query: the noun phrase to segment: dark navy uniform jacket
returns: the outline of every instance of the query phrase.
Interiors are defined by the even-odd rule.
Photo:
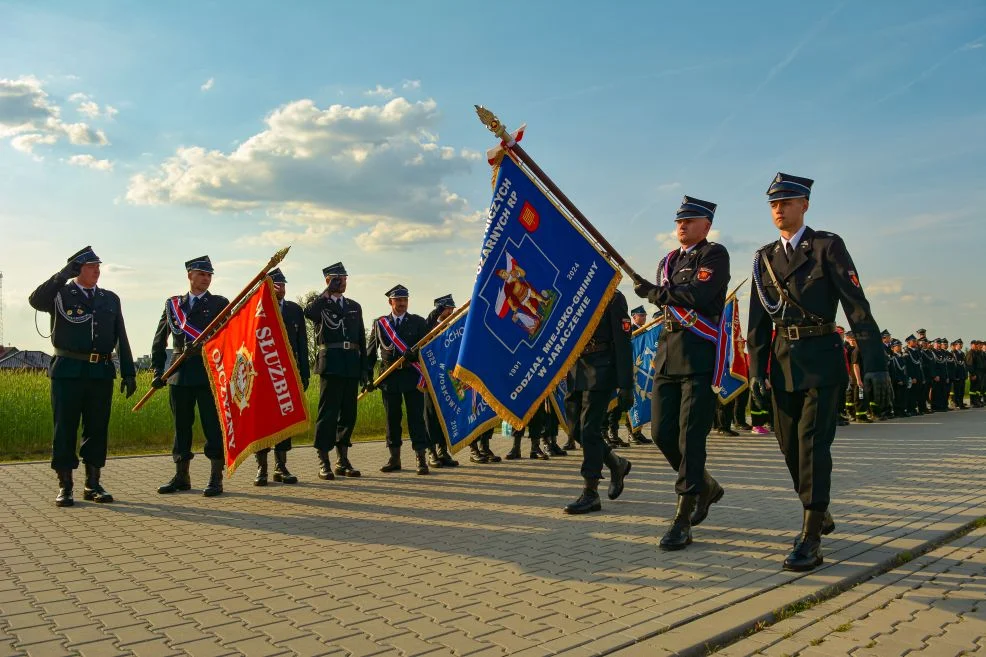
[[[367,368],[372,370],[377,360],[379,350],[380,372],[384,371],[401,357],[401,353],[393,344],[382,328],[379,321],[374,321],[367,349]],[[384,392],[406,392],[416,388],[420,377],[419,371],[406,361],[401,368],[390,374],[379,386]],[[427,322],[424,317],[406,312],[397,333],[409,350],[428,334]],[[395,321],[393,315],[386,315],[387,319],[393,327]]]
[[[152,342],[151,355],[152,366],[155,376],[162,376],[167,364],[166,349],[170,335],[176,359],[193,340],[180,330],[177,331],[167,306],[169,299],[158,325]],[[200,331],[204,330],[229,303],[226,298],[206,291],[195,303],[194,307],[190,312],[188,306],[189,294],[181,295],[180,306],[187,316],[187,322]],[[204,361],[201,355],[201,348],[196,348],[194,353],[190,353],[177,371],[168,381],[169,385],[192,386],[200,386],[209,385]]]
[[[717,324],[724,309],[730,274],[729,254],[724,246],[704,239],[687,253],[682,253],[680,248],[661,259],[657,274],[658,287],[648,295],[648,301],[660,306],[673,305],[696,311],[710,321]],[[667,325],[660,338],[653,364],[656,375],[678,376],[713,372],[715,365],[716,347],[713,343],[698,336],[688,329],[667,330]],[[668,281],[662,285],[662,274],[667,260]],[[665,319],[672,317],[666,309]]]
[[[92,300],[88,298],[79,286],[57,273],[37,288],[29,297],[29,304],[37,310],[50,313],[51,342],[55,348],[82,354],[110,354],[115,350],[118,355],[121,377],[135,377],[135,367],[126,331],[119,297],[114,292],[95,287]],[[54,355],[49,368],[49,377],[54,378],[76,378],[115,379],[117,370],[111,361],[96,363]]]
[[[813,230],[807,226],[789,263],[779,239],[758,249],[754,266],[770,305],[777,303],[779,294],[764,265],[764,259],[768,259],[786,295],[826,324],[835,322],[837,307],[840,301],[856,338],[863,372],[887,371],[887,358],[878,327],[859,282],[855,266],[841,237],[833,233]],[[772,340],[773,326],[813,325],[818,323],[790,306],[773,318],[766,310],[754,283],[751,297],[747,340],[751,375],[766,378],[769,363],[771,384],[789,392],[836,384],[846,386],[847,376],[840,337],[835,333],[791,341],[780,334]]]
[[[281,316],[285,326],[289,342],[295,357],[301,380],[306,384],[310,379],[310,371],[309,352],[306,323],[304,314],[300,305],[292,301],[285,299],[280,303]]]
[[[570,372],[569,390],[582,391],[614,390],[619,388],[633,390],[634,383],[631,338],[632,326],[628,311],[628,305],[625,297],[618,289],[609,303],[592,336],[581,355],[575,362]]]
[[[320,295],[311,301],[304,310],[304,314],[313,324],[316,334],[316,344],[319,348],[315,372],[321,376],[335,376],[360,380],[366,370],[367,348],[364,321],[360,304],[352,299],[342,297],[337,301]]]

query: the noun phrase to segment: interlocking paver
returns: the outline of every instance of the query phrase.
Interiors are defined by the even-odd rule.
[[[316,481],[307,449],[293,451],[302,485],[254,488],[247,473],[226,482],[227,495],[209,500],[198,494],[157,496],[152,485],[170,470],[168,457],[112,459],[104,472],[120,502],[110,505],[79,504],[69,511],[52,507],[53,479],[48,464],[2,465],[0,527],[0,653],[20,650],[12,637],[30,637],[35,645],[62,646],[62,651],[146,655],[243,653],[473,655],[604,655],[683,622],[700,629],[702,616],[743,598],[798,584],[799,578],[778,568],[800,521],[799,506],[773,437],[746,436],[709,442],[709,465],[728,492],[695,534],[696,544],[680,554],[662,554],[656,546],[674,506],[673,473],[654,447],[624,450],[635,466],[619,502],[603,501],[604,513],[568,518],[559,510],[579,492],[578,451],[572,457],[437,470],[428,477],[377,474],[372,466],[386,457],[383,444],[358,444],[350,454],[366,474],[361,480]],[[867,558],[895,538],[914,549],[946,532],[946,522],[962,524],[986,506],[986,465],[981,410],[934,416],[934,425],[898,422],[842,429],[835,444],[834,511],[840,529],[825,541],[826,559],[837,579],[867,567]],[[878,603],[867,619],[853,619],[853,629],[827,639],[829,649],[844,642],[911,641],[924,632],[923,652],[960,645],[980,648],[986,586],[970,558],[918,568],[888,596],[886,585],[867,596]],[[199,492],[209,464],[200,458],[192,462],[193,484]],[[948,624],[946,618],[962,614],[968,621]],[[774,645],[791,645],[780,632]]]
[[[969,605],[946,611],[945,604],[967,584],[986,583],[986,527],[981,527],[901,567],[878,576],[854,589],[853,595],[840,595],[811,609],[816,618],[811,625],[798,625],[798,617],[779,622],[763,637],[754,636],[731,645],[721,652],[726,657],[738,657],[757,654],[785,654],[802,657],[822,655],[930,655],[943,657],[973,652],[986,636],[986,621],[965,614],[966,609],[976,610],[986,607],[986,598],[980,596]],[[834,627],[842,632],[831,632]]]

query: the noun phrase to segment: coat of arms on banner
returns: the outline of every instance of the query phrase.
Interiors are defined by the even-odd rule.
[[[525,234],[519,243],[508,239],[495,275],[478,294],[487,302],[486,325],[492,329],[494,323],[509,322],[517,329],[513,331],[492,331],[509,351],[515,352],[522,342],[532,347],[551,313],[559,294],[554,284],[560,272],[533,240]]]
[[[253,361],[252,353],[244,344],[236,353],[236,359],[232,371],[229,384],[231,397],[241,412],[248,407],[251,394],[253,390],[254,380],[257,374]]]

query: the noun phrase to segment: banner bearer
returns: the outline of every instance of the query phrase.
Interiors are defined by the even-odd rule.
[[[280,269],[276,268],[267,273],[273,283],[275,295],[279,302],[281,316],[299,373],[303,389],[307,391],[310,381],[310,365],[306,323],[304,313],[300,305],[292,301],[285,299],[287,279]],[[288,484],[295,484],[299,480],[287,469],[287,452],[292,449],[292,438],[288,437],[281,441],[274,447],[275,467],[273,474],[273,481]],[[261,487],[267,484],[269,448],[258,451],[255,456],[258,464],[258,471],[254,484]]]
[[[707,239],[717,207],[715,203],[685,196],[675,218],[676,232],[680,247],[663,257],[658,267],[656,285],[640,279],[634,289],[638,295],[664,308],[664,327],[653,362],[652,437],[678,475],[676,485],[678,501],[672,524],[660,541],[663,550],[681,550],[692,542],[691,527],[704,521],[711,505],[723,498],[723,489],[706,469],[706,439],[712,426],[717,402],[712,383],[717,360],[717,328],[724,309],[730,273],[729,255],[725,247]]]
[[[173,347],[173,359],[191,348],[191,344],[212,321],[229,303],[226,298],[209,292],[214,270],[209,256],[205,255],[186,261],[185,266],[190,289],[187,294],[171,297],[167,301],[152,342],[151,357],[154,379],[151,385],[157,388],[168,386],[170,406],[175,425],[175,431],[172,456],[177,470],[171,480],[157,489],[160,494],[167,494],[191,489],[189,466],[192,457],[192,431],[197,407],[205,440],[204,453],[211,463],[209,482],[202,492],[207,497],[219,495],[223,492],[224,451],[221,424],[201,353],[201,346],[196,346],[173,376],[167,382],[161,378],[167,366],[168,358],[166,349],[170,335]]]

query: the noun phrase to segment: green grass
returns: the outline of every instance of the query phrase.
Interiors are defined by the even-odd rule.
[[[50,455],[53,422],[50,399],[50,382],[45,373],[0,371],[0,460],[22,460],[47,459]],[[145,371],[138,375],[138,392],[128,401],[115,387],[109,431],[109,453],[114,454],[169,453],[174,435],[167,390],[159,390],[138,413],[130,411],[136,402],[150,387],[151,375]],[[382,439],[385,429],[385,415],[379,393],[372,393],[359,403],[354,439],[359,441]],[[295,445],[312,443],[318,395],[318,381],[317,376],[305,394],[313,428],[305,435],[295,438]],[[203,438],[197,421],[195,427],[195,449],[200,452]]]

